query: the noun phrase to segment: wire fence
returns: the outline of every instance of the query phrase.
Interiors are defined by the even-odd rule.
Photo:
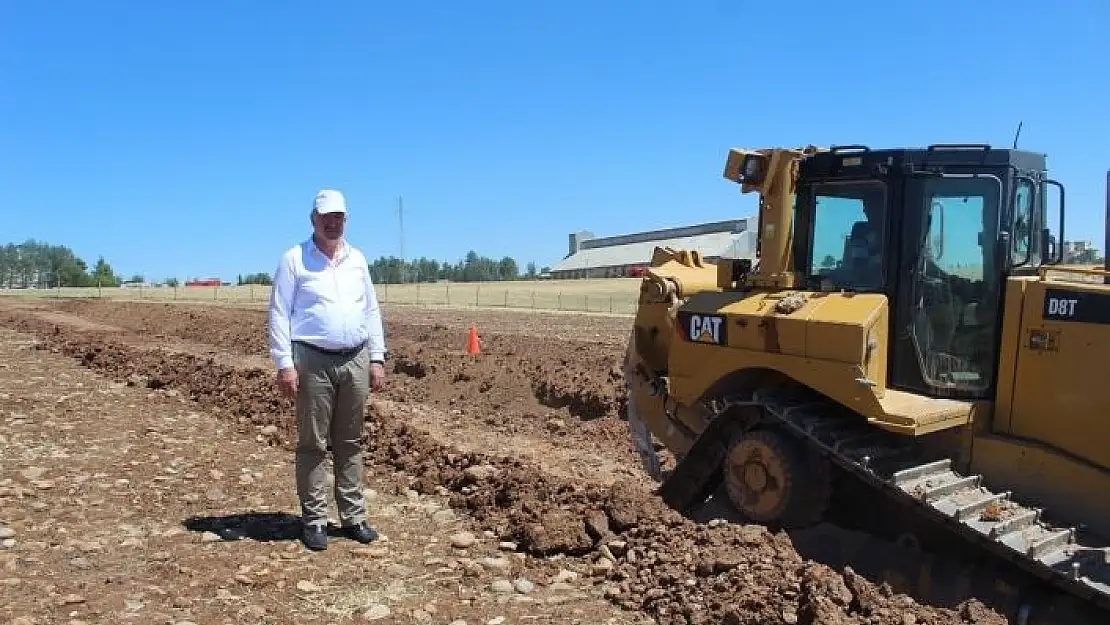
[[[377,284],[376,289],[380,303],[434,307],[499,308],[634,315],[640,280],[615,278],[582,280],[457,283]],[[262,285],[238,285],[234,286],[193,286],[63,287],[51,289],[0,289],[0,295],[29,298],[73,298],[135,301],[197,303],[210,302],[226,304],[265,305],[270,297],[270,287]]]

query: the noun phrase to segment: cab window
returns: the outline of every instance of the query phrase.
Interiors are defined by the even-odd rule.
[[[881,291],[884,284],[885,234],[885,186],[879,181],[857,182],[820,184],[813,187],[813,208],[811,249],[809,275],[820,279],[822,288],[828,290],[841,289],[863,291]]]
[[[1033,238],[1033,222],[1034,188],[1032,181],[1025,179],[1018,179],[1016,188],[1013,211],[1013,220],[1011,230],[1011,266],[1018,267],[1030,264],[1037,264],[1037,255],[1030,256]]]

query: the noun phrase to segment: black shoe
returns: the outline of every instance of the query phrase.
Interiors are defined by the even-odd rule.
[[[351,539],[364,544],[370,543],[378,538],[378,532],[366,522],[363,522],[352,526],[346,526],[342,528],[344,534]]]
[[[305,525],[303,529],[302,540],[306,548],[316,551],[321,551],[326,549],[328,544],[328,538],[325,525]]]

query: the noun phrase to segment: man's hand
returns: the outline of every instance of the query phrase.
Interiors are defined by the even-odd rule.
[[[289,367],[278,371],[276,380],[279,390],[285,398],[294,399],[298,391],[299,381],[297,372],[294,367]]]
[[[384,366],[379,363],[371,363],[370,368],[370,379],[371,389],[374,393],[384,389],[385,373]]]

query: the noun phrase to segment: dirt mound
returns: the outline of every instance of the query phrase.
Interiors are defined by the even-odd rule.
[[[644,610],[662,623],[790,623],[928,625],[956,623],[1002,624],[1005,620],[973,601],[954,611],[925,607],[846,570],[842,573],[801,559],[785,535],[770,535],[764,528],[720,523],[699,526],[664,507],[657,497],[637,487],[623,484],[609,488],[557,479],[517,460],[460,452],[427,438],[378,405],[368,412],[367,462],[391,466],[413,476],[416,490],[449,489],[454,507],[466,510],[484,526],[539,557],[561,555],[592,562],[592,574],[611,600],[625,607]],[[8,317],[6,324],[41,335],[45,349],[57,350],[115,378],[133,384],[180,392],[246,427],[273,424],[280,431],[274,442],[293,440],[287,402],[276,397],[268,371],[235,369],[192,355],[137,350],[91,333],[76,334],[34,319]],[[485,367],[481,361],[466,366]]]
[[[626,404],[619,367],[623,354],[616,346],[602,342],[501,333],[482,335],[481,354],[474,358],[465,353],[466,325],[412,324],[387,316],[386,331],[391,354],[390,369],[397,375],[391,380],[385,396],[396,401],[425,404],[482,420],[485,426],[504,434],[531,434],[547,438],[555,434],[559,443],[617,456],[634,467],[639,462],[623,421]],[[267,355],[265,312],[257,310],[149,303],[93,301],[62,301],[55,304],[61,310],[104,321],[135,332],[211,344],[244,354]],[[588,421],[567,428],[567,422]]]

